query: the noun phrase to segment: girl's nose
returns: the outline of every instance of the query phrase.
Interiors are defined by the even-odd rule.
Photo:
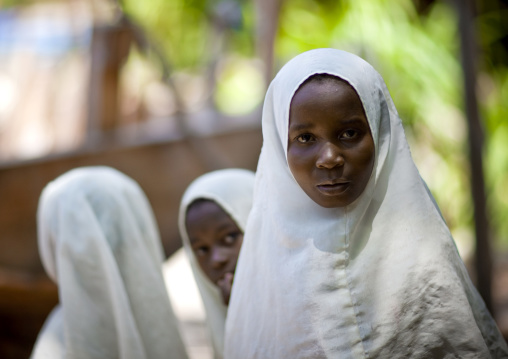
[[[333,144],[329,142],[324,144],[319,153],[316,163],[316,167],[326,169],[331,169],[337,166],[343,166],[345,161],[343,157],[339,148]]]
[[[211,262],[211,264],[214,269],[218,269],[225,265],[228,261],[229,259],[228,250],[220,247],[216,247],[212,249]]]

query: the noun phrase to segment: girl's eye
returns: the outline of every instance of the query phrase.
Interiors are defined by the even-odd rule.
[[[307,143],[311,141],[312,139],[312,135],[308,134],[302,134],[297,137],[296,140],[301,143]]]
[[[208,247],[202,246],[203,247],[198,247],[198,248],[194,250],[197,256],[203,256],[207,254],[208,252]]]
[[[353,139],[357,137],[358,136],[358,132],[355,130],[349,129],[351,130],[348,130],[344,131],[341,137],[345,139]]]
[[[236,242],[237,238],[238,238],[238,234],[236,233],[231,233],[224,237],[224,243],[228,245],[230,245]]]

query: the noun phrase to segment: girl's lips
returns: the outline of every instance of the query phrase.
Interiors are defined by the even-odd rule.
[[[233,281],[234,276],[232,272],[227,272],[223,277],[223,278],[218,281],[217,284],[220,290],[223,299],[223,303],[227,306],[229,303]]]
[[[234,271],[227,271],[217,280],[215,284],[218,285],[219,285],[219,281],[220,282],[227,279],[230,280],[233,276],[234,278]]]
[[[334,196],[339,195],[346,191],[349,188],[350,182],[343,182],[339,183],[329,183],[317,185],[316,187],[318,191],[325,195],[330,196]]]

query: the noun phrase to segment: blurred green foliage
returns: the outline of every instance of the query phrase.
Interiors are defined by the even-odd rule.
[[[214,60],[212,57],[214,52],[212,46],[216,43],[217,31],[222,30],[221,36],[225,37],[229,50],[247,55],[253,56],[253,18],[252,3],[239,0],[222,1],[218,0],[149,0],[143,1],[125,0],[121,2],[123,10],[145,28],[152,40],[159,44],[172,65],[177,69],[189,69],[198,70]],[[224,29],[221,20],[229,20]],[[240,14],[234,14],[235,6],[240,10]],[[226,12],[232,7],[232,11]]]
[[[207,34],[208,28],[206,13],[205,1],[201,0],[179,0],[169,1],[163,0],[131,1],[123,1],[124,11],[142,25],[147,32],[153,39],[157,43],[162,47],[166,56],[175,67],[185,67],[202,65],[205,60],[205,49],[208,38]]]
[[[27,5],[33,3],[33,0],[3,0],[1,1],[0,2],[0,7],[3,9],[5,9],[18,6]]]
[[[297,54],[310,49],[321,47],[340,48],[360,55],[372,64],[384,78],[404,124],[416,164],[434,195],[456,239],[470,247],[472,243],[473,212],[470,191],[470,174],[468,158],[467,128],[463,107],[463,85],[456,13],[447,2],[435,1],[422,13],[418,13],[412,0],[290,0],[283,3],[275,46],[276,68]],[[492,60],[489,56],[493,53],[491,45],[508,36],[508,26],[503,26],[502,15],[487,12],[477,19],[477,34],[485,56],[479,71],[478,91],[485,128],[485,168],[489,215],[493,228],[493,238],[497,244],[508,245],[508,104],[508,68],[505,62]],[[124,0],[124,9],[147,29],[160,44],[177,69],[199,69],[211,61],[210,41],[214,28],[211,14],[218,1],[192,0]],[[242,9],[242,26],[230,29],[224,33],[228,40],[222,52],[254,57],[254,12],[252,2],[238,2]],[[236,93],[219,84],[220,96],[223,102]],[[502,47],[496,46],[496,52],[503,51]],[[230,76],[238,83],[238,77]]]
[[[125,13],[145,29],[152,42],[159,46],[168,62],[175,72],[181,71],[204,77],[212,91],[210,104],[227,115],[241,115],[250,112],[261,104],[264,94],[264,84],[262,76],[262,68],[254,63],[254,16],[253,3],[242,0],[152,0],[144,1],[124,0],[121,4]]]

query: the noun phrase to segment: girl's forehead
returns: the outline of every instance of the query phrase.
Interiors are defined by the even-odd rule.
[[[331,89],[334,91],[341,91],[345,88],[350,90],[360,102],[368,122],[369,127],[372,128],[372,122],[370,119],[369,112],[364,100],[353,83],[352,83],[343,77],[334,74],[318,72],[316,73],[312,73],[303,79],[292,93],[290,97],[290,105],[287,119],[289,127],[289,115],[291,111],[291,105],[296,94],[304,87],[308,87],[312,86],[316,88],[321,87]],[[318,92],[316,92],[310,96],[319,96]]]

